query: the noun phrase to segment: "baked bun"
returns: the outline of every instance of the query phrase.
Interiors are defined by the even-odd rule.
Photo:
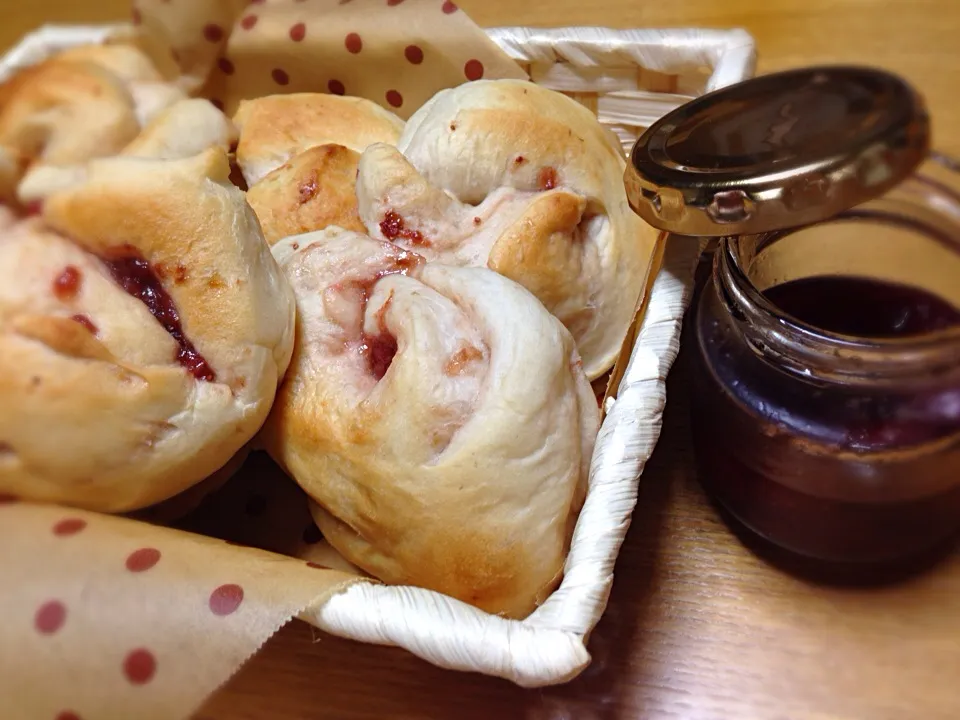
[[[438,591],[491,612],[519,618],[528,615],[559,583],[574,523],[582,503],[599,420],[597,405],[569,332],[525,288],[489,270],[427,264],[415,253],[335,227],[283,240],[272,251],[292,284],[299,308],[295,356],[259,441],[312,498],[314,517],[325,538],[352,564],[389,583],[414,585]]]
[[[0,147],[15,169],[7,178],[4,195],[10,197],[23,173],[34,164],[73,165],[93,158],[114,155],[133,139],[140,130],[132,97],[122,82],[114,75],[91,63],[67,63],[53,60],[20,72],[0,88]]]
[[[162,160],[193,157],[210,148],[218,147],[226,153],[236,141],[236,130],[231,121],[206,99],[186,99],[177,102],[157,114],[133,140],[119,152],[120,156],[147,158]],[[37,203],[51,194],[83,182],[87,174],[87,168],[85,164],[70,166],[39,166],[30,171],[23,179],[17,189],[18,200],[25,204]]]
[[[135,138],[145,124],[167,106],[184,97],[181,91],[164,82],[145,56],[133,47],[119,46],[85,46],[64,51],[39,64],[20,71],[0,87],[0,197],[9,200],[14,196],[17,184],[25,172],[46,166],[73,166],[91,159],[114,155]]]
[[[309,148],[327,144],[338,144],[359,153],[371,144],[378,142],[395,143],[403,128],[403,120],[373,102],[362,98],[327,94],[293,93],[242,101],[233,119],[240,132],[240,138],[236,153],[237,162],[248,186],[252,187],[269,173]]]
[[[167,107],[188,97],[181,89],[171,82],[167,82],[145,53],[132,45],[120,44],[104,44],[102,45],[83,45],[61,51],[55,58],[59,62],[92,63],[109,72],[122,81],[132,97],[139,126],[144,127]]]
[[[529,288],[567,327],[575,337],[588,376],[594,380],[614,365],[636,310],[652,259],[657,231],[643,223],[629,208],[623,182],[625,162],[619,142],[586,108],[564,95],[522,80],[476,81],[438,93],[411,117],[395,148],[382,143],[368,148],[361,159],[357,184],[359,212],[370,234],[447,264],[487,266]]]
[[[104,512],[132,511],[167,499],[212,475],[253,437],[265,418],[292,353],[295,306],[292,292],[263,240],[256,218],[229,179],[229,162],[223,150],[211,149],[193,158],[161,161],[115,157],[91,162],[86,182],[47,199],[42,215],[0,230],[0,392],[5,408],[0,415],[0,492]]]
[[[267,175],[247,191],[247,199],[260,221],[266,240],[271,245],[283,238],[336,225],[349,230],[366,232],[358,214],[355,183],[360,155],[355,151],[338,144],[326,144],[307,149]]]
[[[159,159],[174,159],[191,157],[216,146],[227,153],[236,142],[238,137],[235,126],[223,113],[207,100],[198,98],[181,100],[160,112],[121,153],[126,156]]]

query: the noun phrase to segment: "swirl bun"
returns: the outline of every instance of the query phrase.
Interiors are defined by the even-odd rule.
[[[145,55],[134,47],[124,45],[80,46],[63,51],[39,64],[20,71],[0,87],[0,198],[9,200],[15,197],[17,184],[26,173],[47,167],[74,166],[95,158],[112,156],[120,152],[163,109],[185,97],[182,91],[164,80]]]
[[[489,270],[425,264],[415,253],[333,226],[323,231],[283,239],[272,250],[291,282],[298,302],[297,342],[293,362],[261,437],[268,452],[314,499],[314,517],[327,540],[353,564],[389,583],[411,584],[439,591],[492,612],[522,618],[546,597],[560,579],[575,519],[581,506],[600,416],[570,333],[525,288]]]
[[[564,95],[522,80],[475,81],[438,93],[410,118],[395,149],[382,143],[368,147],[360,161],[357,189],[360,216],[371,236],[394,242],[436,261],[456,265],[486,266],[516,281],[534,293],[573,333],[590,379],[599,377],[614,364],[638,305],[650,265],[657,233],[630,211],[623,183],[625,160],[619,143],[586,108]]]
[[[6,407],[0,415],[0,490],[32,500],[58,502],[97,511],[122,512],[157,503],[199,482],[226,464],[256,433],[267,414],[292,352],[295,307],[291,289],[271,256],[243,194],[230,183],[227,155],[213,148],[191,159],[157,161],[131,157],[91,161],[86,181],[46,200],[42,217],[4,226],[0,243],[0,389]]]
[[[236,153],[237,162],[248,185],[252,187],[267,175],[300,153],[312,147],[329,144],[340,144],[358,153],[374,142],[395,142],[403,128],[403,120],[365,98],[312,93],[291,93],[242,101],[233,119],[241,134]]]

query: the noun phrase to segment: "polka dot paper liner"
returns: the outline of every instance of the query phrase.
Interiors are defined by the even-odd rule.
[[[366,97],[405,118],[439,90],[482,78],[526,78],[525,74],[450,0],[323,0],[237,3],[232,17],[225,26],[222,14],[225,3],[213,0],[196,0],[189,4],[159,0],[137,0],[136,17],[146,26],[176,27],[183,30],[170,40],[175,55],[192,59],[192,68],[206,68],[204,94],[232,115],[240,100],[287,92],[319,92]]]
[[[235,477],[210,495],[179,523],[200,535],[135,520],[24,502],[8,495],[0,507],[0,582],[7,590],[0,599],[5,619],[0,637],[0,668],[33,668],[45,678],[58,677],[58,683],[34,682],[43,693],[20,692],[24,672],[0,675],[0,695],[17,698],[19,717],[58,718],[135,717],[143,719],[185,717],[238,668],[265,640],[296,613],[351,581],[351,575],[330,571],[332,562],[317,552],[326,545],[310,519],[304,495],[264,455],[254,454]],[[258,549],[285,550],[286,557]]]

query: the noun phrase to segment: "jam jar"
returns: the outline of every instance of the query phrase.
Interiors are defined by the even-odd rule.
[[[692,312],[692,428],[701,484],[737,526],[779,551],[773,555],[856,569],[902,567],[944,545],[960,531],[960,176],[944,159],[929,152],[929,125],[921,98],[902,79],[871,68],[832,67],[807,69],[757,78],[707,95],[663,118],[638,141],[626,179],[632,206],[643,218],[670,234],[669,243],[707,236],[716,238],[712,269]]]

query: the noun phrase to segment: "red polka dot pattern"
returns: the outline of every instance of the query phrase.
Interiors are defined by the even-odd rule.
[[[135,551],[128,556],[125,563],[126,568],[131,572],[137,573],[147,571],[156,565],[159,561],[161,557],[160,551],[154,548],[142,548]]]
[[[58,522],[53,528],[54,534],[58,536],[70,536],[80,532],[87,526],[87,522],[79,518],[68,518]]]
[[[142,685],[148,683],[154,676],[156,672],[156,659],[150,651],[142,648],[138,648],[130,652],[123,661],[123,672],[129,682],[135,685]]]
[[[301,22],[294,25],[290,28],[289,35],[294,42],[301,42],[304,38],[306,34],[306,28],[305,24]]]
[[[362,49],[362,40],[359,34],[355,33],[350,33],[345,37],[344,44],[349,53],[358,54]]]
[[[221,57],[218,61],[218,66],[221,71],[227,75],[231,75],[235,72],[235,68],[233,64],[229,59],[225,57]]]
[[[445,0],[442,6],[442,12],[446,14],[452,14],[458,10],[458,6],[449,0]]]
[[[258,20],[258,16],[252,14],[246,16],[242,18],[240,22],[240,26],[245,30],[250,30],[254,28]]]
[[[401,93],[396,90],[388,90],[385,96],[388,103],[392,106],[396,108],[401,107],[403,103],[403,99]]]
[[[234,584],[225,584],[215,589],[211,594],[208,602],[211,612],[218,616],[224,616],[229,615],[236,611],[242,603],[244,596],[244,592],[241,586]]]
[[[328,89],[330,93],[337,95],[345,95],[345,87],[343,83],[335,79],[333,79],[328,82]]]
[[[211,23],[204,26],[203,31],[204,38],[210,42],[216,43],[221,41],[224,36],[224,30],[218,25]]]
[[[484,68],[481,62],[475,59],[471,59],[464,65],[464,75],[468,80],[473,81],[481,79],[484,73]]]
[[[43,634],[49,635],[58,631],[63,625],[66,619],[66,608],[64,604],[56,600],[52,600],[43,604],[36,612],[34,619],[34,624],[37,631]]]
[[[271,76],[275,82],[279,85],[284,86],[289,83],[289,76],[283,69],[277,68],[271,71]]]
[[[405,48],[404,53],[406,59],[411,63],[417,65],[421,64],[423,62],[424,56],[422,49],[416,45],[410,45]]]

